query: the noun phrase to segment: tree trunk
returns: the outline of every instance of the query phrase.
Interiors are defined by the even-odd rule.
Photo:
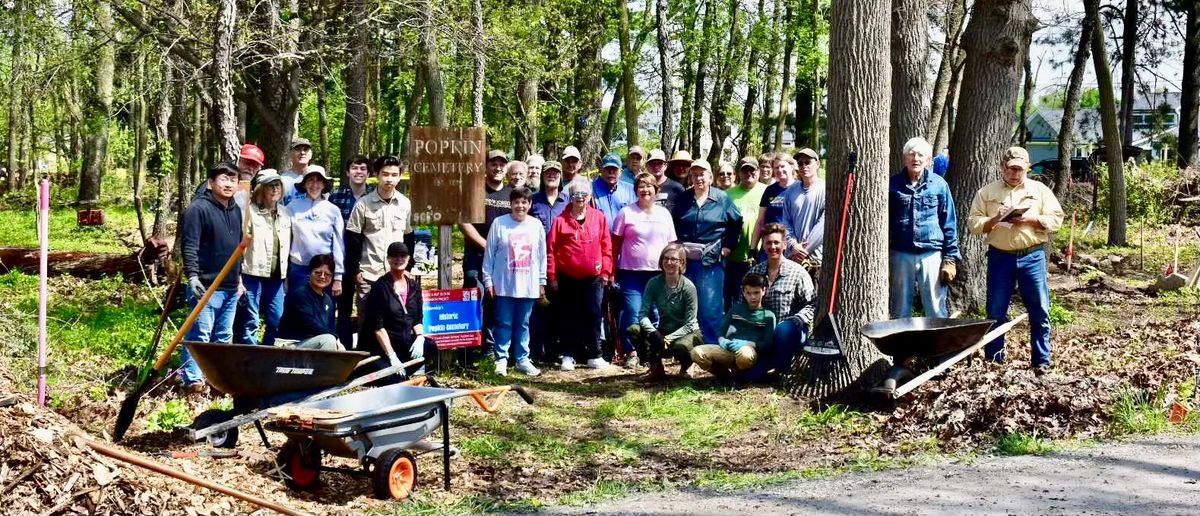
[[[933,143],[933,150],[939,151],[950,146],[950,135],[954,133],[959,95],[961,91],[962,72],[965,66],[966,57],[961,48],[956,53],[955,62],[952,67],[949,91],[944,104],[937,134]]]
[[[130,167],[133,177],[133,203],[137,219],[139,234],[143,243],[150,236],[145,218],[143,198],[143,184],[146,166],[148,132],[146,106],[145,54],[138,50],[135,59],[135,79],[136,88],[132,105],[131,118],[134,134],[134,149]]]
[[[726,138],[729,136],[730,130],[727,116],[738,73],[744,49],[742,42],[742,35],[739,4],[737,0],[730,0],[729,13],[729,22],[730,30],[726,55],[719,70],[714,88],[710,110],[710,130],[713,142],[707,157],[707,161],[715,166],[720,160]]]
[[[1034,89],[1034,76],[1031,64],[1031,57],[1027,51],[1023,64],[1024,82],[1018,117],[1018,128],[1012,140],[1014,144],[1024,147],[1028,139],[1028,117]]]
[[[473,85],[472,122],[474,127],[484,127],[484,82],[486,67],[486,54],[484,48],[484,33],[482,0],[473,0],[472,8],[473,20],[473,52],[474,62]]]
[[[670,55],[670,37],[666,25],[669,18],[667,0],[656,0],[656,30],[661,78],[661,106],[660,146],[669,157],[674,152],[676,139],[673,121],[675,105],[674,96],[674,75],[673,71],[674,57]]]
[[[623,99],[624,77],[618,76],[617,81],[615,85],[613,98],[607,111],[601,135],[601,141],[604,149],[610,149],[613,133],[616,127],[617,115],[621,110]]]
[[[108,138],[107,132],[113,97],[113,80],[115,61],[115,45],[110,37],[113,32],[113,23],[110,5],[102,2],[96,5],[96,25],[98,36],[104,43],[99,44],[95,57],[93,76],[93,89],[87,94],[88,102],[86,111],[84,155],[77,201],[84,205],[93,205],[99,202],[106,157]]]
[[[9,97],[7,152],[7,167],[9,172],[7,180],[7,191],[13,191],[16,187],[16,171],[20,168],[19,161],[21,114],[20,110],[22,94],[20,84],[22,71],[24,32],[22,28],[24,24],[24,17],[22,13],[22,3],[17,3],[13,13],[16,23],[13,29],[8,93]]]
[[[1069,78],[1062,118],[1058,135],[1058,158],[1060,166],[1054,173],[1054,192],[1057,197],[1064,198],[1071,171],[1070,160],[1073,150],[1075,121],[1081,98],[1082,86],[1090,51],[1090,39],[1095,28],[1090,17],[1085,16],[1082,23],[1079,42],[1073,57],[1072,68]]]
[[[217,16],[216,31],[213,47],[213,65],[211,71],[214,89],[213,93],[215,105],[213,110],[220,148],[220,160],[225,161],[237,161],[240,143],[237,133],[237,116],[234,101],[234,92],[231,66],[233,46],[233,34],[237,16],[237,0],[220,0]]]
[[[889,151],[889,170],[896,170],[902,166],[902,149],[905,142],[910,138],[922,135],[928,120],[926,68],[928,57],[928,6],[926,0],[892,0],[891,27],[891,55],[892,65],[891,82],[892,88],[890,121],[891,143]]]
[[[329,134],[328,98],[329,81],[322,77],[316,80],[318,127],[318,140],[315,155],[316,161],[332,168],[329,151],[330,147],[329,140]],[[346,111],[349,112],[351,108],[349,99],[346,99]],[[330,174],[344,175],[337,170],[332,169]],[[361,135],[361,125],[357,128]],[[345,132],[343,132],[343,143],[345,140]],[[363,106],[365,112],[365,102]]]
[[[778,110],[773,141],[773,151],[779,153],[782,149],[783,131],[785,127],[789,104],[789,85],[792,73],[792,58],[795,47],[796,29],[793,25],[793,13],[792,2],[788,1],[783,26],[786,32],[782,68],[782,82],[779,97]]]
[[[771,114],[775,104],[776,59],[779,48],[779,40],[781,17],[784,10],[782,3],[788,0],[773,0],[772,19],[770,31],[771,41],[767,55],[766,67],[763,73],[765,81],[761,122],[761,141],[763,150],[774,147],[770,141],[773,129]]]
[[[750,44],[749,56],[747,60],[747,91],[743,108],[741,126],[737,147],[738,156],[748,156],[752,142],[757,134],[753,127],[754,115],[760,83],[759,62],[759,46],[756,41],[760,33],[765,31],[763,14],[765,7],[765,0],[759,0],[757,9],[754,13],[754,22],[750,24],[748,40]]]
[[[1133,123],[1132,116],[1134,101],[1134,85],[1136,77],[1136,51],[1138,39],[1138,24],[1140,0],[1126,0],[1123,25],[1121,73],[1121,94],[1119,122],[1121,130],[1121,141],[1123,145],[1132,145],[1133,137]]]
[[[440,69],[439,52],[435,31],[435,22],[433,18],[434,0],[424,0],[421,10],[423,18],[418,43],[421,59],[419,66],[421,72],[424,76],[425,87],[431,121],[434,126],[441,127],[447,127],[444,94],[444,87]]]
[[[170,144],[171,133],[172,95],[174,75],[170,57],[164,56],[160,60],[160,67],[162,75],[155,120],[155,132],[156,148],[154,152],[156,167],[155,174],[158,180],[155,203],[157,207],[153,224],[152,236],[164,239],[168,236],[167,227],[171,205],[170,198],[170,177],[162,168],[162,161],[165,157],[164,154]],[[176,161],[176,167],[184,166]]]
[[[819,291],[830,292],[834,275],[841,214],[847,180],[847,157],[856,152],[858,161],[851,204],[848,212],[844,254],[835,315],[841,330],[843,360],[834,360],[832,367],[825,361],[812,361],[805,354],[798,355],[789,390],[798,394],[833,400],[860,390],[852,387],[872,384],[888,366],[887,362],[872,344],[860,337],[859,328],[868,322],[887,318],[888,262],[887,219],[878,215],[886,212],[888,204],[888,102],[891,97],[889,81],[877,78],[890,77],[888,0],[834,2],[830,27],[829,118],[838,121],[830,125],[828,133],[829,150],[827,164],[825,235],[826,239]],[[818,313],[825,313],[830,307],[823,295]]]
[[[425,88],[424,75],[418,66],[418,71],[415,75],[413,88],[405,101],[404,135],[401,141],[400,155],[404,156],[407,152],[407,137],[409,130],[418,123],[425,92]]]
[[[701,151],[701,141],[704,99],[706,99],[705,81],[707,77],[708,59],[710,51],[710,39],[709,35],[715,14],[712,6],[713,0],[702,0],[704,5],[704,15],[700,38],[700,46],[697,55],[697,64],[692,102],[689,142],[691,155],[695,158],[699,156]]]
[[[538,146],[538,125],[539,120],[538,109],[538,97],[539,81],[531,70],[524,76],[519,79],[517,87],[517,98],[518,120],[516,125],[517,133],[517,143],[514,149],[523,157],[527,157],[531,154],[537,152]]]
[[[985,299],[986,281],[986,244],[983,237],[969,234],[967,228],[970,205],[977,191],[998,177],[999,159],[1010,140],[1014,115],[1013,111],[1021,84],[1022,66],[1036,22],[1032,12],[1031,0],[977,0],[961,44],[966,56],[962,79],[962,99],[951,143],[951,169],[947,174],[959,221],[959,242],[963,259],[958,266],[958,278],[951,285],[950,311],[961,310],[965,313],[980,313]]]
[[[929,115],[926,126],[926,138],[930,141],[936,143],[945,116],[946,106],[946,101],[950,93],[950,84],[955,61],[959,53],[959,44],[965,13],[965,0],[945,0],[946,10],[944,26],[945,41],[942,48],[941,58],[933,91]],[[935,154],[942,149],[935,144],[934,149]]]
[[[1123,151],[1120,134],[1118,128],[1116,102],[1113,93],[1112,71],[1109,65],[1099,13],[1098,0],[1084,0],[1084,6],[1096,29],[1093,33],[1091,42],[1094,68],[1100,93],[1101,114],[1106,160],[1109,170],[1109,218],[1108,245],[1119,246],[1126,246],[1126,203],[1123,170]]]
[[[1181,100],[1178,151],[1177,164],[1181,168],[1197,165],[1198,127],[1198,94],[1200,94],[1200,0],[1190,0],[1185,3],[1186,17],[1186,33],[1184,46],[1182,98]]]
[[[241,98],[248,103],[248,139],[255,141],[269,159],[275,159],[274,167],[282,170],[290,166],[290,144],[295,132],[297,113],[300,101],[300,69],[293,56],[297,54],[298,44],[296,34],[300,33],[300,16],[294,16],[285,23],[279,13],[284,10],[293,13],[300,12],[298,2],[292,0],[269,0],[261,0],[252,13],[251,24],[254,32],[261,35],[250,46],[252,50],[262,55],[262,61],[246,69],[242,75],[247,83],[247,94]]]
[[[637,61],[637,56],[632,53],[630,48],[629,19],[628,9],[626,0],[616,0],[617,7],[619,14],[619,47],[621,59],[623,87],[617,91],[618,96],[622,94],[625,106],[625,117],[628,147],[639,145],[639,130],[638,121],[639,115],[637,103],[637,85],[634,79],[634,71]]]
[[[575,17],[574,24],[577,34],[578,49],[574,64],[575,125],[574,137],[581,154],[585,170],[595,166],[601,153],[602,109],[603,93],[601,89],[602,67],[601,50],[605,40],[602,26],[597,24],[596,20],[610,15],[610,4],[594,3],[581,5]]]
[[[346,102],[339,156],[344,164],[353,156],[359,154],[362,140],[363,126],[366,120],[366,61],[369,50],[369,36],[374,27],[367,22],[365,0],[353,0],[347,4],[347,11],[350,15],[348,29],[352,31],[350,64],[345,69],[345,86]],[[344,175],[348,167],[326,162],[328,166],[338,166],[339,175]]]
[[[820,0],[813,0],[810,5],[807,20],[810,39],[806,47],[798,53],[797,69],[801,68],[801,62],[805,62],[803,68],[810,74],[802,80],[802,74],[797,72],[795,94],[796,111],[794,119],[795,146],[820,149],[819,134],[819,126],[821,90],[821,73],[824,67],[821,63],[820,28],[821,21],[820,12]]]

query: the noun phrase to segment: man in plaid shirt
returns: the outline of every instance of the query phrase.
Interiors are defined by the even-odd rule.
[[[789,371],[796,352],[807,338],[816,310],[816,290],[810,274],[798,263],[784,258],[787,229],[780,223],[770,223],[763,227],[762,242],[768,260],[751,267],[750,272],[764,275],[767,279],[767,288],[762,305],[776,315],[779,321],[775,328],[772,347],[760,354],[759,360],[744,376],[745,381],[759,381],[772,371],[779,374]]]

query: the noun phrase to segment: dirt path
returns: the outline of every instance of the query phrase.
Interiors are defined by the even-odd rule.
[[[714,494],[697,491],[649,494],[590,507],[550,509],[551,514],[798,514],[1098,514],[1194,514],[1200,503],[1200,435],[1164,437],[1104,445],[1044,456],[990,458],[971,464],[955,463],[844,476],[814,481],[801,481],[744,493]]]

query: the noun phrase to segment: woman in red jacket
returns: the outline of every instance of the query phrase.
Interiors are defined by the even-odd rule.
[[[563,356],[560,369],[564,371],[574,370],[576,360],[586,360],[587,367],[595,369],[606,368],[609,364],[602,358],[600,342],[601,308],[604,288],[612,282],[613,267],[611,243],[607,220],[601,211],[590,205],[591,186],[584,178],[576,178],[566,188],[571,202],[569,208],[553,220],[547,239],[547,275],[550,288],[559,290],[558,300],[570,300],[570,308],[559,302],[558,316],[562,327],[574,329],[559,337],[563,346]]]

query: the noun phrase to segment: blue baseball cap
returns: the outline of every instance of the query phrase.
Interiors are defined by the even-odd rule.
[[[623,164],[621,158],[615,153],[609,153],[604,156],[602,163],[601,168],[606,168],[610,167],[621,168]]]

